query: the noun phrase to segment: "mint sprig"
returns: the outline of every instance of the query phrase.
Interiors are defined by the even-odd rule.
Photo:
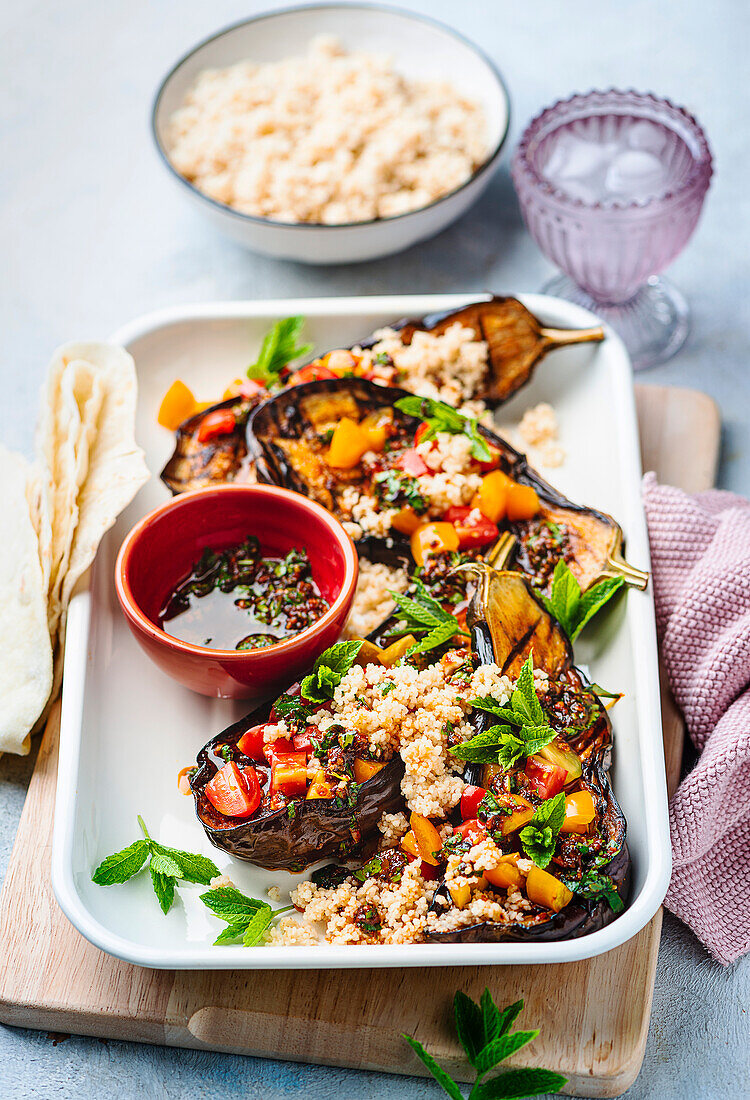
[[[540,1034],[538,1029],[527,1031],[510,1031],[511,1027],[523,1008],[523,999],[502,1010],[498,1008],[486,988],[479,1004],[460,991],[454,997],[454,1015],[457,1037],[477,1075],[467,1100],[517,1100],[559,1091],[568,1081],[563,1076],[550,1070],[534,1068],[508,1069],[487,1081],[481,1080],[511,1055],[535,1039]],[[463,1100],[463,1095],[458,1084],[432,1057],[415,1038],[402,1035],[446,1094],[454,1100]]]
[[[479,697],[469,701],[471,706],[500,719],[500,723],[451,749],[452,754],[459,759],[474,763],[499,763],[507,770],[521,763],[527,758],[539,752],[556,737],[556,733],[547,722],[534,686],[532,656],[528,657],[522,668],[507,706],[502,705],[490,696]]]
[[[221,886],[212,889],[200,895],[201,900],[217,917],[225,922],[227,927],[220,932],[213,944],[218,946],[241,943],[245,946],[255,946],[262,942],[266,930],[276,916],[293,908],[291,905],[274,910],[268,903],[246,896],[233,886]]]
[[[420,419],[428,424],[428,430],[422,435],[420,442],[428,441],[436,436],[438,432],[467,435],[472,444],[471,453],[474,458],[481,462],[491,462],[492,455],[486,442],[479,431],[478,421],[458,411],[446,403],[428,397],[409,396],[395,401],[395,407],[406,414]]]
[[[219,870],[210,858],[199,854],[186,852],[159,844],[151,838],[142,818],[138,816],[138,822],[145,836],[124,849],[105,858],[93,872],[92,879],[97,885],[107,886],[125,883],[139,873],[148,862],[153,888],[163,912],[168,913],[174,901],[175,885],[179,880],[208,886],[212,878],[219,876]]]
[[[362,645],[361,639],[336,643],[323,652],[315,661],[312,672],[301,681],[301,693],[303,698],[314,703],[322,703],[333,698],[335,689],[352,666]]]
[[[396,605],[400,628],[405,633],[411,633],[420,640],[407,651],[406,657],[427,652],[444,644],[455,637],[468,637],[454,615],[444,609],[440,602],[430,596],[422,580],[415,580],[413,591],[407,595],[393,591],[389,591]]]
[[[549,597],[540,595],[544,605],[557,620],[572,643],[588,623],[612,598],[625,583],[622,577],[606,578],[583,592],[578,581],[563,559],[559,559],[555,567]]]
[[[263,339],[258,359],[247,368],[247,377],[268,385],[278,382],[281,371],[288,363],[309,353],[314,345],[309,343],[298,345],[297,340],[304,326],[305,320],[304,316],[293,316],[277,321]]]
[[[520,831],[519,838],[526,854],[538,866],[543,869],[549,864],[553,855],[558,835],[565,818],[565,794],[561,792],[553,797],[545,800],[538,806],[531,821]]]

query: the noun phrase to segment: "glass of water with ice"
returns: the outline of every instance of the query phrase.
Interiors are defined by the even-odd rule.
[[[689,311],[684,298],[660,273],[682,250],[695,229],[712,174],[712,158],[705,134],[695,119],[684,110],[652,95],[611,90],[574,96],[543,111],[526,129],[513,159],[512,176],[527,227],[544,254],[566,272],[544,288],[548,292],[585,306],[608,321],[624,340],[637,370],[667,359],[682,345],[689,329]]]

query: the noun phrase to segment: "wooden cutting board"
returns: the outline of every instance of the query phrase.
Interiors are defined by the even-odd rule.
[[[661,912],[630,942],[604,956],[577,963],[531,967],[438,968],[421,970],[236,972],[158,971],[135,967],[100,952],[77,933],[57,907],[49,880],[60,714],[56,710],[47,725],[23,812],[0,903],[0,1021],[18,1026],[408,1074],[425,1072],[399,1033],[415,1035],[458,1079],[473,1079],[453,1035],[451,1004],[457,987],[477,998],[487,984],[500,1006],[523,997],[527,1005],[519,1024],[542,1027],[541,1036],[511,1063],[544,1065],[569,1077],[568,1093],[605,1098],[622,1094],[636,1078],[644,1056],[661,926]],[[661,480],[694,491],[713,485],[719,450],[720,422],[717,407],[705,394],[673,388],[637,387],[644,470],[655,470]],[[682,722],[667,693],[663,697],[664,740],[670,791],[678,779],[683,737]]]

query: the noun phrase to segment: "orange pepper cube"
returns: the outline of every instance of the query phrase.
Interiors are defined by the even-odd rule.
[[[196,400],[194,394],[186,384],[179,379],[174,381],[165,394],[159,409],[157,419],[160,425],[170,430],[174,431],[196,411]]]

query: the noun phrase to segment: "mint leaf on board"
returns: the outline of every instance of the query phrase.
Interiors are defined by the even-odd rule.
[[[438,1064],[419,1042],[406,1034],[401,1035],[412,1048],[416,1054],[445,1092],[454,1100],[464,1100],[463,1095],[458,1085]]]
[[[104,886],[119,884],[126,882],[141,870],[149,856],[149,844],[144,838],[135,842],[121,851],[106,857],[95,870],[92,875],[92,879],[97,885]]]
[[[567,1078],[553,1071],[533,1068],[508,1069],[493,1079],[477,1085],[472,1089],[469,1100],[523,1100],[531,1097],[559,1092],[567,1082]]]
[[[480,1074],[484,1074],[515,1053],[534,1039],[539,1035],[539,1029],[530,1031],[517,1031],[499,1036],[486,1045],[480,1052],[476,1060],[476,1068]]]
[[[554,853],[557,838],[565,817],[565,794],[561,792],[552,798],[544,800],[537,808],[531,821],[520,831],[519,838],[526,854],[542,869],[548,865]]]
[[[297,340],[304,326],[305,318],[301,316],[294,316],[277,321],[264,337],[258,359],[247,368],[247,376],[268,385],[277,382],[284,367],[294,360],[306,355],[312,350],[313,345],[309,343],[298,345]]]
[[[606,578],[583,592],[578,581],[562,558],[556,563],[549,596],[540,595],[544,605],[557,620],[571,641],[575,640],[587,624],[616,593],[625,583],[622,577]]]
[[[497,1034],[490,1035],[487,1023],[485,1026],[489,1041],[493,1038],[507,1033],[524,1007],[524,1001],[521,999],[500,1011],[494,1003],[487,988],[482,997],[482,1006],[486,1018],[490,1011],[489,1005],[491,1004],[495,1014],[494,1019],[494,1024]],[[485,999],[488,1003],[485,1008]]]
[[[161,873],[153,868],[153,859],[149,867],[154,891],[164,914],[166,915],[173,904],[175,891],[175,879],[173,876]]]
[[[490,462],[492,457],[489,447],[479,431],[478,422],[475,418],[469,417],[443,402],[431,398],[410,396],[395,401],[395,407],[410,416],[420,419],[428,424],[428,430],[422,436],[420,442],[428,441],[436,436],[438,432],[466,435],[472,442],[471,455],[480,462]]]
[[[335,689],[352,666],[362,645],[361,639],[336,643],[321,654],[316,660],[311,673],[302,680],[301,693],[304,699],[314,703],[325,702],[333,697]]]
[[[454,997],[454,1017],[457,1036],[470,1062],[474,1065],[478,1054],[486,1042],[482,1011],[476,1003],[463,992],[457,991]]]

